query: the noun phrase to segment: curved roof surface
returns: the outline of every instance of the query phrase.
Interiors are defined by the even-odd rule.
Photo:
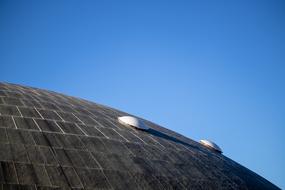
[[[68,189],[188,189],[279,189],[265,179],[221,154],[211,150],[188,138],[148,121],[142,120],[150,129],[146,131],[136,129],[132,127],[127,127],[118,122],[117,118],[129,114],[85,100],[49,91],[1,82],[0,84],[0,189],[29,189],[33,190]]]

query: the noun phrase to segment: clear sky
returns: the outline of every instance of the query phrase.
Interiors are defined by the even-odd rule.
[[[285,0],[223,0],[194,0],[172,0],[129,0],[97,0],[90,1],[56,0],[28,1],[0,0],[0,80],[52,90],[98,102],[148,119],[187,136],[195,140],[210,139],[217,143],[223,150],[225,155],[240,163],[271,181],[280,187],[285,189],[285,31]]]

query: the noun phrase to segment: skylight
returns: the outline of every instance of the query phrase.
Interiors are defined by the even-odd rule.
[[[121,124],[137,128],[138,129],[144,130],[148,130],[150,128],[146,125],[145,124],[145,123],[139,119],[131,116],[121,116],[123,117],[118,117],[118,120]]]
[[[200,143],[208,148],[209,148],[219,153],[222,153],[222,151],[220,147],[216,144],[214,142],[207,140],[200,140]]]

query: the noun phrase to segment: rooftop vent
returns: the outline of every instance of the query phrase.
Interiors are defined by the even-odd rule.
[[[218,145],[211,141],[207,140],[200,140],[200,143],[208,148],[213,150],[219,153],[222,153],[222,151],[220,147]]]
[[[137,118],[130,116],[121,116],[123,117],[118,117],[118,120],[121,124],[137,128],[138,129],[144,130],[148,130],[149,128],[148,126],[144,124],[144,122]]]

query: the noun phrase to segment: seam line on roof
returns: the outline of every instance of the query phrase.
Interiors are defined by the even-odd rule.
[[[83,121],[78,118],[74,113],[70,113],[77,118],[83,125],[86,125]]]
[[[16,129],[18,129],[18,128],[14,119],[12,115],[12,119]]]
[[[64,134],[66,134],[56,121],[54,121],[54,122],[62,132]]]
[[[127,141],[125,142],[131,142],[123,136],[117,131],[115,129],[111,129],[115,131],[115,133],[116,133],[124,139]]]
[[[103,134],[103,136],[107,138],[108,139],[109,139],[111,138],[107,136],[100,130],[98,129],[101,127],[91,126],[93,127],[99,131],[99,132]]]
[[[36,125],[39,129],[41,131],[42,131],[38,124],[33,117],[32,119]]]
[[[37,109],[35,106],[34,108],[40,116],[43,120],[44,118],[41,114]]]
[[[20,114],[21,117],[23,117],[23,116],[19,108],[18,107],[17,105],[16,107],[17,109]]]
[[[55,111],[57,110],[51,110],[64,122],[66,121]]]
[[[135,134],[131,131],[129,131],[129,132],[139,139],[144,143],[147,145],[148,145],[148,144]]]
[[[82,128],[81,130],[81,128],[77,123],[74,123],[85,136],[90,136],[86,133],[85,132]]]

